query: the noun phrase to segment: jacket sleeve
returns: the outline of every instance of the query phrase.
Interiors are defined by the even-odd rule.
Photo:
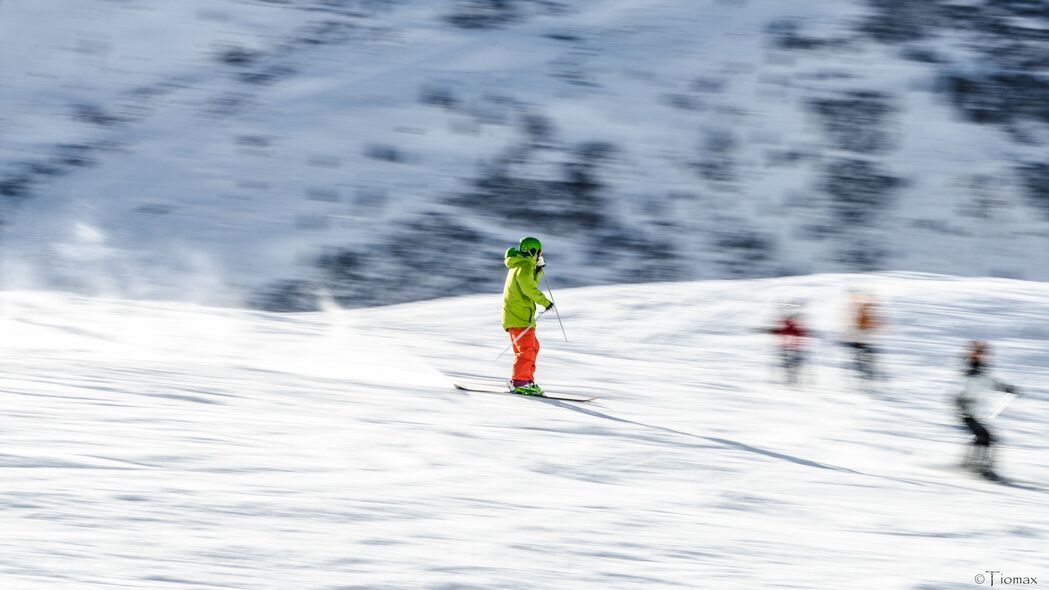
[[[538,287],[537,281],[538,275],[529,269],[518,268],[516,275],[516,280],[522,292],[533,302],[545,308],[549,306],[551,302],[549,300]]]
[[[995,390],[1006,393],[1015,394],[1017,389],[1013,386],[1002,381],[994,380],[993,382],[993,386]]]

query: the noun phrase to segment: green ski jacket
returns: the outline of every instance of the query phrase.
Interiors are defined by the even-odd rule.
[[[547,308],[551,303],[538,286],[538,281],[543,271],[535,269],[535,259],[523,254],[517,248],[510,248],[505,252],[504,263],[508,270],[504,286],[502,324],[504,330],[511,328],[524,328],[532,325],[535,318],[535,304]]]

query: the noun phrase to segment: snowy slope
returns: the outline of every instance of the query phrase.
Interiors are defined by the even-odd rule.
[[[539,379],[547,386],[600,390],[601,401],[586,406],[455,391],[441,371],[502,376],[508,360],[494,361],[506,338],[498,331],[498,298],[488,295],[366,310],[281,315],[25,292],[2,295],[4,423],[0,430],[2,536],[0,586],[14,590],[69,588],[521,588],[901,588],[925,590],[972,587],[975,575],[994,569],[1013,576],[1045,576],[1049,525],[1046,411],[1048,289],[1044,284],[913,275],[858,277],[881,296],[893,328],[883,336],[892,383],[871,394],[858,392],[840,367],[844,356],[831,344],[819,345],[816,385],[796,390],[768,381],[768,337],[746,331],[764,324],[778,299],[805,298],[815,327],[833,339],[849,276],[822,275],[810,278],[594,287],[557,293],[570,342],[558,341],[556,324],[543,324]],[[952,468],[967,437],[954,424],[949,397],[957,386],[957,357],[965,338],[990,339],[997,373],[1029,392],[994,423],[1003,440],[1001,468],[1025,487],[993,485]]]
[[[562,281],[581,284],[891,269],[1046,280],[1049,222],[1025,197],[1015,166],[1043,160],[1037,124],[1026,125],[1026,142],[1001,127],[965,121],[937,86],[951,70],[987,68],[974,52],[989,42],[981,36],[946,29],[917,47],[940,56],[935,63],[903,59],[900,47],[875,43],[855,33],[873,4],[856,0],[686,0],[521,2],[518,17],[495,28],[463,29],[448,20],[466,2],[394,1],[128,0],[90,3],[59,0],[5,0],[0,7],[0,192],[3,196],[4,284],[9,288],[60,288],[82,293],[240,304],[273,280],[317,280],[351,306],[498,289],[501,251],[524,232],[542,235]],[[867,152],[843,145],[837,119],[820,119],[812,105],[847,100],[857,93],[875,96],[871,126],[843,133],[873,136]],[[420,284],[413,270],[446,262],[454,251],[455,275]],[[797,51],[772,34],[793,22],[815,47]],[[837,216],[852,198],[870,208],[869,217],[852,227]],[[615,265],[605,258],[610,243],[624,246]],[[434,244],[444,258],[421,257]]]

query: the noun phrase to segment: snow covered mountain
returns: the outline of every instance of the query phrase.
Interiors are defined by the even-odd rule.
[[[348,589],[489,588],[541,589],[784,588],[941,590],[980,587],[977,575],[1044,578],[1049,566],[1045,418],[1049,355],[1046,349],[1049,285],[1021,281],[910,276],[863,278],[882,298],[892,326],[883,339],[891,381],[871,394],[858,392],[843,369],[844,354],[832,344],[847,276],[595,287],[565,290],[559,298],[570,341],[560,341],[556,324],[542,324],[543,349],[538,376],[548,388],[594,390],[601,400],[585,405],[455,391],[448,373],[506,374],[509,361],[494,362],[506,336],[498,329],[499,299],[488,295],[363,310],[283,314],[9,291],[1,296],[4,420],[0,428],[2,540],[0,584],[5,590],[233,588],[321,590]],[[992,341],[996,376],[1023,386],[1025,394],[992,424],[1001,441],[1001,471],[1019,481],[1012,487],[975,478],[955,468],[966,440],[949,399],[958,389],[958,352],[971,336]],[[762,325],[772,299],[809,299],[808,316],[829,339],[815,348],[815,384],[795,390],[767,380],[772,342],[749,329]]]
[[[1034,0],[445,0],[104,0],[6,0],[0,4],[0,179],[4,286],[237,304],[246,300],[274,309],[312,308],[320,284],[345,305],[355,306],[495,290],[502,278],[500,252],[524,233],[544,237],[554,283],[572,285],[892,269],[1047,280],[1049,166],[1045,164],[1048,3]]]

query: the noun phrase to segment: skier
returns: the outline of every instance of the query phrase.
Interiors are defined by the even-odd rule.
[[[515,357],[511,380],[512,393],[530,395],[542,395],[543,391],[534,380],[539,344],[536,334],[536,304],[548,310],[554,305],[537,286],[545,265],[540,241],[534,237],[523,237],[517,248],[510,248],[505,251],[504,264],[508,268],[503,293],[502,328],[509,333]]]
[[[797,303],[789,303],[784,306],[782,316],[777,325],[769,330],[770,333],[779,336],[779,349],[782,365],[788,384],[796,384],[806,360],[806,346],[809,333],[804,327],[800,311],[801,305]]]
[[[874,298],[870,295],[857,292],[853,292],[850,301],[848,336],[845,344],[853,350],[853,366],[860,376],[868,380],[874,380],[878,375],[875,365],[874,357],[876,353],[876,349],[872,343],[873,335],[877,329],[882,328],[882,321],[878,314]]]
[[[970,469],[989,479],[999,479],[993,468],[993,454],[992,449],[995,439],[986,426],[976,415],[980,405],[981,394],[988,389],[1001,391],[1007,394],[1018,395],[1017,388],[990,377],[987,362],[988,345],[984,341],[970,341],[964,362],[964,386],[954,400],[963,423],[974,436],[963,461],[963,467]]]

